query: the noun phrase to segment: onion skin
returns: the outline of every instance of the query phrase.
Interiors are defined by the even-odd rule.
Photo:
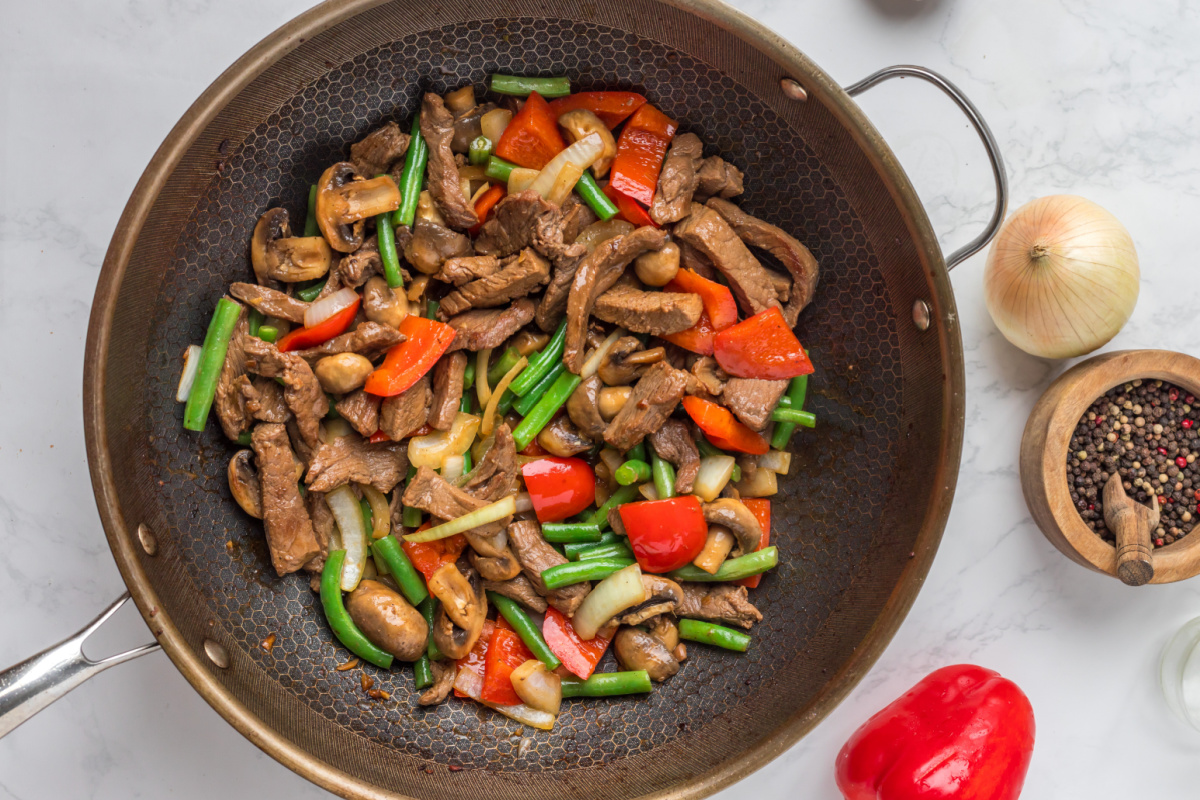
[[[1107,343],[1120,331],[1133,312],[1139,294],[1140,274],[1136,250],[1127,229],[1105,209],[1079,196],[1055,195],[1034,200],[1017,210],[1005,223],[989,250],[985,274],[985,293],[988,310],[998,328],[1011,343],[1034,356],[1059,359],[1084,355]]]

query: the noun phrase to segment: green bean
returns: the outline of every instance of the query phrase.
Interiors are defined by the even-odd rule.
[[[487,595],[489,600],[513,628],[532,654],[545,664],[548,669],[553,670],[559,667],[562,663],[549,648],[540,630],[517,602],[505,596],[489,591]]]
[[[608,673],[594,673],[586,680],[571,678],[562,680],[561,685],[563,698],[580,697],[599,697],[646,693],[652,692],[652,683],[647,671],[643,670]]]
[[[584,542],[568,543],[564,545],[564,555],[570,560],[574,561],[579,560],[579,554],[596,547],[623,541],[625,540],[613,531],[604,531],[596,542]]]
[[[632,459],[621,464],[613,475],[620,486],[627,486],[632,484],[643,483],[651,479],[651,466],[644,461]]]
[[[469,414],[472,413],[472,394],[467,392],[464,388],[464,393],[460,401],[459,406],[460,412]]]
[[[341,417],[336,408],[336,400],[334,396],[326,392],[326,394],[328,405],[327,417],[335,419]]]
[[[420,509],[408,506],[402,506],[402,525],[406,527],[415,528],[420,526],[422,521],[422,513]],[[408,471],[406,482],[406,487],[416,474],[416,468],[410,465]]]
[[[595,545],[588,549],[579,552],[578,561],[582,562],[600,559],[627,559],[631,560],[635,558],[634,554],[630,547],[621,541],[608,544],[601,544]]]
[[[223,297],[218,302],[203,342],[198,369],[185,408],[183,427],[187,430],[200,431],[204,429],[215,395],[220,374],[223,368],[230,340],[242,309],[242,305]]]
[[[571,93],[569,77],[534,77],[493,74],[491,78],[491,90],[501,94],[520,96],[527,96],[532,92],[536,92],[543,97],[548,98],[562,97]]]
[[[258,328],[257,337],[266,342],[271,343],[275,343],[278,338],[278,329],[274,326],[263,325]]]
[[[796,410],[803,410],[803,405],[806,398],[808,378],[807,374],[793,378],[790,383],[787,392],[781,400],[785,399],[789,402],[787,406]],[[776,425],[770,441],[771,447],[778,450],[783,450],[787,448],[796,426],[793,422],[782,422]]]
[[[327,282],[328,278],[319,278],[298,285],[295,293],[298,298],[306,302],[313,302],[320,294]]]
[[[416,689],[423,689],[431,686],[434,682],[434,678],[432,672],[431,663],[427,655],[423,655],[413,663],[414,681],[414,685]]]
[[[580,376],[564,371],[513,432],[513,436],[517,450],[522,450],[527,446],[566,402],[581,381]]]
[[[317,184],[310,185],[308,196],[308,204],[303,236],[307,237],[312,237],[321,235],[316,216]]]
[[[476,166],[485,165],[492,154],[494,147],[493,141],[482,135],[472,140],[469,146],[469,163]]]
[[[593,544],[599,542],[602,534],[599,525],[584,523],[547,523],[541,526],[543,537],[548,541],[554,543],[577,543],[584,542]]]
[[[485,176],[493,180],[506,182],[517,165],[493,155],[489,157],[485,171]]]
[[[594,559],[585,561],[569,562],[550,567],[540,572],[543,583],[548,590],[552,590],[590,580],[600,580],[634,563],[633,559]]]
[[[417,606],[429,596],[424,578],[415,568],[397,539],[392,534],[373,541],[371,547],[372,553],[387,564],[388,570],[395,580],[401,591],[410,604]]]
[[[679,621],[678,631],[680,639],[708,644],[739,652],[745,652],[750,644],[751,638],[748,634],[723,626],[707,622],[689,619],[683,619]]]
[[[248,331],[251,336],[258,336],[259,330],[266,320],[266,316],[262,312],[255,308],[250,308],[248,314]]]
[[[252,446],[252,436],[250,431],[245,431],[238,435],[236,442],[243,447],[248,447]]]
[[[514,347],[509,347],[488,370],[488,380],[490,386],[496,386],[507,373],[522,357],[519,351]]]
[[[675,496],[675,472],[672,464],[661,457],[651,447],[651,464],[655,489],[659,499],[667,499]]]
[[[639,442],[631,448],[625,454],[626,459],[632,460],[636,460],[644,462],[649,462],[645,440]]]
[[[340,587],[340,579],[346,555],[346,550],[335,550],[328,555],[321,577],[320,596],[326,618],[337,639],[355,655],[383,669],[390,669],[394,657],[375,645],[360,631],[345,608]]]
[[[377,236],[378,248],[388,286],[394,289],[403,287],[403,277],[401,272],[395,238],[395,230],[391,222],[392,212],[384,212],[376,216]]]
[[[600,525],[602,529],[608,526],[608,511],[621,505],[634,501],[639,495],[638,487],[634,485],[622,487],[615,491],[603,505],[585,521]]]
[[[473,387],[475,379],[475,367],[474,360],[469,360],[465,369],[463,381],[464,392],[465,392]]]
[[[544,348],[530,359],[527,366],[515,380],[511,383],[509,388],[517,395],[524,396],[561,361],[565,345],[567,319],[563,318],[553,336]]]
[[[708,573],[693,565],[688,565],[668,574],[671,579],[678,581],[724,582],[734,581],[760,574],[776,566],[778,562],[778,548],[774,545],[758,551],[727,560],[721,564],[716,573]]]
[[[771,419],[778,422],[799,424],[809,428],[815,428],[816,424],[816,418],[814,414],[805,411],[789,408],[777,407],[771,414]]]
[[[359,500],[359,502],[365,530],[369,533],[373,530],[373,511],[368,501],[364,498]]]
[[[731,473],[730,482],[736,483],[740,481],[742,477],[742,471],[739,465],[735,463]]]
[[[516,399],[510,389],[506,389],[499,399],[497,406],[497,413],[502,417],[508,413],[512,408]]]
[[[437,317],[440,306],[440,302],[436,300],[428,300],[426,307],[426,318],[434,321]]]
[[[463,453],[463,469],[462,473],[464,476],[468,474],[473,467],[473,459],[469,449]]]
[[[560,361],[546,376],[525,395],[515,401],[513,406],[516,411],[523,416],[527,416],[529,412],[560,376],[567,371],[565,364]]]
[[[433,638],[432,633],[438,604],[438,600],[431,595],[421,602],[418,608],[425,619],[430,633],[428,637],[427,644],[426,656],[431,662],[441,660],[443,655]]]
[[[411,137],[398,187],[400,191],[401,201],[400,206],[393,212],[392,221],[393,226],[403,225],[409,227],[413,225],[419,198],[425,175],[428,158],[428,146],[420,132],[420,112],[414,116],[411,132]]]
[[[585,170],[573,189],[579,194],[600,220],[605,221],[611,219],[619,213],[619,209],[597,185],[590,171]]]

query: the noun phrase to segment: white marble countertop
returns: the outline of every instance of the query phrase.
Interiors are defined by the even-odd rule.
[[[0,304],[0,436],[0,665],[13,663],[75,630],[123,589],[99,526],[87,472],[80,401],[84,338],[93,289],[107,243],[126,199],[158,144],[195,97],[248,47],[305,8],[306,0],[109,0],[7,4],[0,69]],[[1200,736],[1168,715],[1156,683],[1157,656],[1169,633],[1200,611],[1200,582],[1133,590],[1068,562],[1038,533],[1021,498],[1016,467],[1018,442],[1027,413],[1047,383],[1067,365],[1028,357],[1004,342],[987,316],[982,295],[982,254],[954,271],[967,365],[967,423],[961,475],[945,538],[924,590],[891,645],[858,689],[806,739],[721,797],[836,798],[831,769],[836,752],[857,725],[932,669],[965,660],[993,668],[1021,684],[1035,707],[1039,735],[1024,798],[1196,797]],[[734,4],[786,37],[844,84],[892,63],[918,63],[943,72],[967,92],[990,121],[1007,159],[1014,208],[1038,195],[1080,193],[1104,205],[1126,224],[1138,245],[1143,273],[1142,297],[1132,320],[1109,348],[1160,347],[1196,352],[1194,230],[1200,217],[1198,119],[1200,14],[1181,3],[1125,3],[1108,0],[738,0]],[[260,752],[210,710],[161,653],[102,674],[0,742],[0,799],[263,796],[328,797]],[[991,210],[990,176],[975,136],[947,100],[912,81],[880,87],[861,101],[907,168],[949,250],[974,235]],[[132,610],[106,636],[129,645],[148,638]]]

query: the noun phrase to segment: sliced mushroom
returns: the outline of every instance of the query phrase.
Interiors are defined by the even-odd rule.
[[[604,422],[609,422],[618,414],[630,397],[632,390],[631,386],[622,386],[610,387],[606,386],[600,389],[598,396],[598,407],[600,415]]]
[[[506,548],[499,556],[495,557],[482,556],[472,551],[470,555],[470,562],[479,572],[485,581],[504,582],[515,578],[521,574],[522,567],[510,549]]]
[[[567,416],[563,415],[555,419],[538,434],[537,441],[540,446],[555,456],[568,457],[588,450],[595,444],[592,440],[580,434]]]
[[[460,88],[447,93],[443,98],[446,107],[456,116],[462,115],[471,110],[476,106],[474,85],[468,84]]]
[[[665,645],[656,637],[638,628],[622,627],[618,632],[613,642],[615,656],[625,670],[646,670],[652,680],[656,682],[661,682],[677,673],[680,667],[679,663]]]
[[[445,262],[451,258],[470,256],[474,254],[470,237],[423,218],[417,218],[414,223],[411,237],[405,244],[403,249],[406,260],[418,270],[429,275],[437,273]]]
[[[662,615],[646,621],[645,626],[650,634],[661,641],[668,650],[674,651],[680,642],[678,626],[671,616]]]
[[[403,291],[395,292],[387,283],[386,279],[381,276],[374,276],[367,281],[363,291],[363,310],[367,320],[399,329],[400,324],[409,313],[409,303],[406,295]]]
[[[251,242],[251,261],[258,283],[265,286],[273,286],[275,281],[294,282],[309,280],[321,277],[327,274],[333,262],[333,254],[327,242],[321,236],[307,237],[292,237],[288,212],[284,209],[276,208],[269,210],[262,215],[255,227]]]
[[[579,385],[568,399],[566,406],[570,419],[582,434],[594,440],[601,441],[607,426],[600,408],[599,397],[603,389],[603,382],[597,376],[593,375]]]
[[[369,640],[398,659],[404,661],[415,661],[425,654],[429,630],[424,617],[397,592],[377,581],[363,579],[347,599],[346,607],[352,619]]]
[[[259,219],[253,232],[250,247],[251,264],[258,284],[270,287],[274,283],[267,273],[267,248],[269,243],[291,235],[288,211],[282,208],[273,208],[267,210]]]
[[[227,472],[229,487],[232,495],[242,509],[253,518],[262,519],[263,515],[261,485],[253,461],[254,455],[251,449],[243,449],[234,454],[228,465]]]
[[[637,625],[652,617],[673,612],[683,600],[683,591],[678,583],[659,575],[642,573],[642,581],[647,599],[642,603],[627,610],[620,616],[619,621],[626,625]]]
[[[438,569],[428,580],[429,591],[438,599],[452,621],[461,628],[469,628],[476,612],[477,602],[473,588],[468,580],[453,563],[447,563]]]
[[[465,154],[469,152],[471,142],[482,135],[482,119],[483,115],[495,109],[494,103],[486,103],[475,106],[461,113],[450,107],[448,102],[447,106],[455,115],[453,126],[453,136],[451,140],[451,152]]]
[[[738,543],[739,555],[755,551],[761,542],[762,530],[755,516],[740,500],[724,497],[703,505],[705,519],[708,524],[723,526],[732,532]]]
[[[482,582],[474,569],[467,569],[465,576],[472,589],[475,601],[472,606],[473,612],[466,627],[456,625],[448,614],[446,604],[440,603],[434,622],[433,637],[438,647],[447,658],[458,659],[466,656],[480,636],[487,613],[487,599]]]
[[[607,386],[625,386],[634,384],[644,371],[644,367],[636,363],[630,364],[626,362],[632,355],[641,351],[642,343],[634,336],[623,336],[616,342],[602,360],[597,373]]]
[[[400,198],[399,190],[391,177],[383,176],[366,180],[356,174],[350,162],[339,162],[329,167],[322,175],[318,183],[316,210],[318,226],[331,247],[340,252],[352,252],[363,244],[363,219],[399,208]]]
[[[616,142],[610,130],[592,111],[585,109],[575,109],[558,116],[558,124],[565,129],[571,142],[576,142],[595,132],[600,137],[604,148],[600,156],[591,166],[595,177],[603,177],[609,170],[617,151]]]

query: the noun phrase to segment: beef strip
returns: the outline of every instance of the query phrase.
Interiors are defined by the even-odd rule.
[[[456,286],[462,286],[476,280],[490,276],[500,270],[500,260],[492,254],[484,256],[468,256],[451,258],[443,263],[439,271],[434,277],[438,280]]]
[[[595,250],[584,258],[574,277],[568,298],[566,340],[563,361],[571,372],[578,374],[584,363],[588,320],[597,298],[615,284],[627,265],[644,252],[661,249],[667,241],[667,233],[645,225],[626,235],[612,238],[598,245]]]
[[[578,583],[555,590],[548,590],[540,577],[543,570],[556,565],[567,563],[567,559],[546,542],[541,533],[537,521],[523,520],[512,523],[508,529],[508,537],[524,570],[525,574],[537,593],[546,598],[549,604],[567,616],[572,616],[592,588],[589,582]]]
[[[605,434],[605,441],[621,452],[625,452],[639,443],[645,436],[661,427],[683,397],[687,382],[687,373],[671,366],[665,362],[658,362],[649,367],[635,385],[627,402],[609,424]]]
[[[702,162],[703,144],[694,133],[684,133],[675,137],[663,163],[657,186],[649,212],[652,219],[660,225],[680,220],[689,213],[692,197],[698,183],[697,172]]]
[[[535,317],[538,326],[546,333],[554,331],[566,313],[570,290],[579,266],[587,254],[586,248],[580,245],[578,253],[560,257],[554,265],[553,273],[538,305]]]
[[[525,248],[516,260],[493,274],[473,281],[451,292],[442,299],[439,312],[443,319],[462,313],[472,308],[487,308],[500,306],[511,300],[525,296],[549,280],[550,263],[531,248]]]
[[[709,280],[718,281],[719,273],[709,260],[694,247],[683,241],[676,239],[676,243],[680,249],[680,268],[688,269],[700,276]]]
[[[756,431],[762,431],[769,421],[771,413],[789,384],[789,380],[768,380],[741,378],[729,378],[722,391],[722,402],[742,422]]]
[[[304,567],[307,571],[319,574],[329,553],[329,548],[335,524],[333,514],[326,501],[324,492],[309,491],[305,499],[306,507],[310,516],[320,552],[306,563]]]
[[[313,491],[328,491],[351,482],[373,485],[380,492],[389,492],[406,477],[408,464],[407,457],[407,444],[403,442],[381,442],[373,444],[354,433],[319,444],[314,453],[305,479],[309,489]]]
[[[744,212],[739,208],[725,200],[715,198],[708,201],[707,206],[721,215],[745,244],[767,251],[787,268],[792,277],[790,295],[783,310],[784,317],[790,326],[794,326],[799,314],[813,299],[818,280],[818,263],[812,253],[800,242],[779,228]]]
[[[353,330],[333,338],[316,347],[295,351],[295,354],[313,366],[323,357],[347,352],[358,353],[373,361],[392,347],[404,341],[405,337],[396,329],[381,323],[363,321]]]
[[[668,419],[662,427],[650,434],[650,442],[658,456],[676,465],[675,489],[677,494],[684,495],[692,493],[694,481],[699,469],[700,461],[699,452],[686,424],[678,419]]]
[[[311,304],[276,290],[254,284],[235,282],[230,287],[230,294],[269,317],[274,317],[298,324],[303,324],[304,315]]]
[[[460,403],[463,393],[464,376],[467,363],[467,355],[459,351],[440,358],[434,369],[432,404],[428,416],[428,425],[437,430],[450,430],[459,410]]]
[[[249,336],[248,310],[242,306],[228,345],[224,362],[218,380],[213,403],[213,408],[224,433],[230,440],[235,440],[243,433],[250,429],[252,421],[248,412],[238,379],[244,376],[246,371],[246,352],[245,348],[247,340],[262,341]]]
[[[743,173],[736,167],[717,156],[712,156],[704,160],[697,172],[697,184],[695,192],[695,199],[699,202],[714,196],[726,199],[742,194],[743,190]]]
[[[780,306],[766,271],[724,219],[716,211],[693,203],[690,215],[675,225],[673,235],[678,239],[692,246],[708,259],[725,278],[738,301],[746,311],[756,314],[772,306]]]
[[[501,423],[493,432],[493,445],[469,473],[461,488],[476,497],[490,503],[515,492],[518,473],[518,468],[515,444],[508,424]]]
[[[496,548],[496,540],[488,541],[487,546],[493,549],[499,549],[500,555],[493,557],[479,555],[478,551],[472,548],[469,553],[469,560],[472,566],[481,576],[486,581],[501,582],[513,579],[521,574],[521,566],[515,555],[508,547]]]
[[[430,706],[439,704],[445,701],[451,694],[457,674],[456,662],[449,660],[437,660],[429,663],[434,677],[434,683],[419,696],[418,701],[419,706]]]
[[[434,517],[441,520],[457,519],[494,501],[485,499],[453,485],[428,467],[421,466],[404,491],[402,503],[406,506],[418,508],[428,512]],[[493,541],[512,517],[506,517],[499,521],[485,524],[464,532],[475,551],[484,557],[501,557],[507,552],[507,547],[496,547]]]
[[[305,502],[299,491],[296,475],[296,461],[289,444],[285,426],[275,423],[264,423],[255,427],[251,438],[262,492],[263,518],[266,537],[275,571],[281,576],[297,571],[321,551]]]
[[[410,136],[402,131],[395,121],[390,121],[350,146],[350,160],[354,167],[356,173],[367,178],[372,178],[381,173],[387,172],[388,168],[406,154],[410,141]]]
[[[485,222],[475,243],[476,252],[481,255],[507,256],[531,246],[555,264],[562,257],[577,257],[583,246],[577,248],[572,242],[586,219],[574,204],[558,206],[551,205],[535,192],[528,190],[503,198],[495,207],[489,219]]]
[[[700,583],[684,582],[680,584],[683,591],[683,602],[676,607],[675,614],[682,618],[691,618],[736,625],[748,629],[755,623],[762,620],[762,614],[748,601],[746,587],[722,583]]]
[[[598,402],[599,391],[603,388],[603,382],[598,376],[594,375],[579,384],[568,400],[566,406],[569,417],[583,435],[595,441],[602,439],[607,427],[599,411]]]
[[[347,420],[356,431],[365,437],[371,437],[379,428],[380,409],[382,400],[379,396],[370,394],[360,388],[340,398],[335,405],[336,410],[340,416]]]
[[[573,244],[578,236],[586,227],[599,221],[594,212],[573,192],[561,207],[563,215],[560,227],[564,244]]]
[[[339,288],[344,287],[357,288],[366,283],[369,278],[377,274],[383,274],[382,258],[379,252],[377,236],[373,235],[366,239],[357,250],[341,257],[335,271],[339,279]]]
[[[417,217],[409,235],[404,236],[403,252],[406,260],[420,272],[431,275],[436,274],[447,260],[458,257],[474,256],[470,237],[422,217]],[[397,228],[399,238],[402,234],[398,232],[407,229]]]
[[[646,291],[634,280],[622,280],[597,298],[592,313],[601,320],[619,325],[633,332],[662,336],[686,330],[692,327],[698,322],[703,311],[703,303],[700,295],[680,292]]]
[[[435,204],[450,227],[458,229],[467,229],[476,225],[479,220],[468,197],[463,194],[458,170],[451,147],[454,136],[454,119],[452,114],[447,110],[441,97],[431,92],[425,95],[422,104],[420,123],[421,134],[428,145],[427,185]]]
[[[464,349],[475,351],[497,347],[533,319],[535,309],[533,301],[527,298],[521,298],[507,308],[487,309],[475,309],[450,318],[446,322],[457,331],[457,336],[450,346],[449,352]]]
[[[519,602],[537,613],[544,613],[547,609],[548,605],[545,599],[536,592],[532,584],[524,574],[519,574],[514,578],[504,581],[484,581],[484,590],[491,591]]]
[[[267,378],[281,378],[284,383],[284,401],[293,414],[304,442],[310,447],[316,447],[318,442],[319,421],[328,413],[329,401],[308,364],[295,353],[280,353],[274,345],[253,337],[246,337],[247,370]]]
[[[427,373],[408,389],[397,395],[385,398],[382,402],[380,410],[379,429],[395,442],[407,437],[427,423],[431,399],[430,386],[430,377]]]
[[[239,379],[241,391],[246,401],[246,410],[255,420],[274,423],[286,423],[291,414],[284,399],[283,387],[273,380],[260,377],[251,382],[247,375]]]
[[[787,304],[791,296],[791,291],[793,282],[791,278],[773,270],[767,269],[768,278],[777,296],[777,298],[784,306],[784,313],[785,317],[788,315]]]

